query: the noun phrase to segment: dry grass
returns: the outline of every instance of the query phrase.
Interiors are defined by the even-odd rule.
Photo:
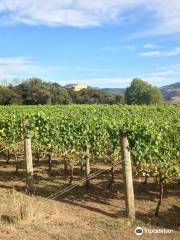
[[[62,170],[62,166],[55,162],[56,168],[53,168],[50,177],[47,173],[47,166],[42,161],[39,165],[35,165],[35,181],[37,188],[35,197],[31,198],[27,196],[24,190],[25,185],[21,170],[17,176],[15,173],[14,162],[11,161],[7,166],[4,161],[0,161],[0,212],[1,216],[0,231],[0,239],[5,240],[13,239],[14,240],[44,240],[48,239],[57,240],[98,240],[125,239],[129,240],[134,239],[152,239],[163,240],[161,239],[173,240],[180,239],[180,220],[179,187],[177,183],[170,185],[165,190],[165,195],[159,218],[154,217],[154,210],[157,202],[158,190],[150,180],[144,189],[139,179],[134,181],[135,190],[137,219],[134,226],[130,226],[125,217],[125,209],[123,187],[118,168],[116,169],[115,180],[116,181],[111,190],[106,187],[110,177],[109,173],[107,172],[93,180],[89,193],[87,192],[82,184],[70,192],[54,200],[47,200],[47,196],[52,193],[67,186],[69,180],[64,178]],[[134,230],[136,226],[141,226],[153,229],[158,228],[162,229],[166,228],[173,229],[172,235],[162,234],[144,235],[141,237],[136,237]],[[26,214],[26,206],[31,201],[33,215]],[[75,168],[75,182],[79,180],[79,169]],[[9,216],[14,221],[4,221],[3,215]],[[93,171],[103,167],[102,165],[93,167]]]
[[[33,202],[32,204],[33,199],[25,194],[18,192],[14,189],[12,187],[12,189],[5,191],[1,192],[0,197],[0,204],[1,202],[0,208],[1,222],[5,224],[17,224],[24,221],[28,221],[32,219],[33,217]]]

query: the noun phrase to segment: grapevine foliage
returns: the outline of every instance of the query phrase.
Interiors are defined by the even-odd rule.
[[[83,162],[87,147],[90,151],[91,159],[95,161],[104,161],[108,159],[114,160],[120,158],[120,151],[119,132],[123,129],[127,129],[130,144],[130,148],[134,165],[136,168],[136,173],[145,176],[152,176],[157,181],[165,182],[171,180],[173,176],[178,176],[180,172],[180,108],[176,106],[137,106],[115,105],[111,106],[107,105],[71,105],[67,106],[23,106],[0,107],[0,150],[5,149],[12,151],[23,151],[23,136],[22,123],[24,119],[28,119],[28,125],[27,127],[32,139],[33,150],[39,149],[43,152],[62,156],[66,155],[68,160],[78,164],[82,160]]]

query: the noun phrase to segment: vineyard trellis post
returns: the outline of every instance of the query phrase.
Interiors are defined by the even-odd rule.
[[[89,181],[88,177],[90,173],[90,160],[89,153],[90,155],[89,148],[90,147],[87,147],[86,152],[86,159],[85,164],[86,178],[87,178],[86,182],[86,186],[87,190],[89,189],[90,185],[90,179]]]
[[[26,183],[28,192],[31,196],[34,192],[34,185],[33,168],[32,154],[31,139],[28,132],[27,127],[28,122],[26,119],[23,123],[24,137],[24,154],[25,160],[26,178]]]
[[[120,132],[121,151],[122,161],[122,165],[124,182],[125,192],[125,196],[126,210],[127,216],[132,223],[135,219],[135,209],[134,194],[133,181],[132,172],[131,157],[130,153],[129,148],[128,136],[127,131],[123,130],[121,131]]]
[[[49,153],[48,156],[48,161],[49,169],[48,167],[49,174],[51,172],[52,164],[52,153]]]

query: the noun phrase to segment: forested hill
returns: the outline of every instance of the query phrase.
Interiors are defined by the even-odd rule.
[[[72,88],[68,89],[64,87],[57,83],[47,82],[37,78],[33,78],[19,84],[15,86],[11,85],[7,86],[0,86],[0,105],[5,105],[20,104],[24,105],[51,104],[55,105],[56,104],[68,104],[72,103],[77,104],[117,104],[123,102],[123,96],[115,96],[109,93],[105,93],[99,90],[88,87],[87,89],[83,89],[79,91],[74,91]]]

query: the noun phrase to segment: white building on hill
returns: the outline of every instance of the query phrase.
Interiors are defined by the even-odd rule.
[[[83,84],[69,84],[64,87],[66,88],[71,88],[75,91],[79,91],[83,89],[87,89],[87,85]]]

